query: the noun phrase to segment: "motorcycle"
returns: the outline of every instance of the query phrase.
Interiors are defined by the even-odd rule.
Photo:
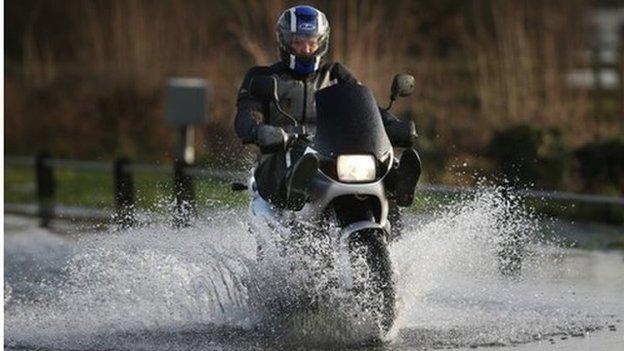
[[[296,120],[281,108],[277,92],[277,82],[273,76],[255,77],[250,86],[250,93],[257,98],[274,104],[278,111],[292,122],[293,127],[286,134],[286,150],[296,143],[304,142],[307,146],[304,153],[316,153],[319,159],[319,168],[311,182],[308,200],[300,211],[296,212],[272,206],[258,194],[253,170],[247,184],[235,183],[232,190],[248,189],[250,195],[251,231],[255,233],[274,233],[277,229],[297,235],[328,235],[336,254],[333,258],[342,270],[341,286],[368,300],[362,308],[372,315],[380,329],[386,334],[392,326],[395,318],[395,285],[392,265],[387,248],[391,229],[389,215],[389,200],[386,190],[386,181],[395,161],[393,147],[385,130],[378,106],[371,91],[363,85],[351,84],[337,84],[316,92],[317,122],[315,135],[308,133]],[[397,97],[408,96],[413,92],[414,77],[404,74],[394,76],[388,110]],[[269,239],[258,235],[258,258],[262,259]],[[275,151],[275,145],[264,144],[260,136],[259,145],[262,152]]]

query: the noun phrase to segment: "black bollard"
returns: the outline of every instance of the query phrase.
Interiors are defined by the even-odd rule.
[[[40,224],[43,227],[49,227],[51,221],[54,215],[54,203],[55,183],[53,169],[47,162],[50,158],[48,152],[41,152],[36,156],[35,165],[37,189],[37,197],[39,209],[38,210],[41,221]]]
[[[116,221],[120,229],[127,229],[131,227],[135,224],[134,205],[134,190],[132,174],[129,169],[130,159],[126,157],[118,157],[114,163],[114,184],[116,213]]]
[[[174,217],[174,225],[179,228],[189,226],[195,213],[195,199],[193,177],[185,172],[189,165],[183,160],[176,160],[174,163],[174,187],[176,206]]]

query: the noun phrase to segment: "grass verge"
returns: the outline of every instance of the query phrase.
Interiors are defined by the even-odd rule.
[[[54,197],[56,204],[105,209],[114,207],[114,201],[113,178],[111,174],[97,171],[82,171],[67,169],[56,169],[54,173],[56,188]],[[161,204],[170,203],[173,199],[173,189],[172,176],[165,174],[158,174],[138,172],[134,174],[135,203],[138,208],[150,209]],[[4,175],[5,203],[36,203],[36,189],[34,168],[30,166],[23,166],[5,165]],[[231,192],[229,183],[225,181],[198,179],[195,183],[196,198],[200,206],[211,206],[218,205],[241,206],[247,203],[247,194],[243,192]]]
[[[106,209],[114,207],[113,178],[111,174],[97,171],[82,171],[67,169],[56,169],[54,174],[56,183],[55,202],[64,205]],[[567,219],[600,222],[614,224],[624,224],[624,208],[612,205],[572,203],[568,202],[547,201],[527,198],[525,204],[544,214]],[[137,208],[150,210],[160,205],[171,203],[173,199],[173,191],[172,176],[164,174],[138,172],[134,174],[135,200]],[[5,165],[4,177],[5,203],[36,203],[36,189],[34,168],[31,166]],[[195,186],[197,203],[200,207],[223,206],[244,207],[249,200],[246,192],[231,192],[229,182],[211,179],[196,179]],[[453,202],[458,196],[437,193],[429,191],[417,191],[414,204],[409,211],[420,212]]]

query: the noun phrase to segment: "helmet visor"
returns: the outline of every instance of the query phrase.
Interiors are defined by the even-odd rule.
[[[289,43],[289,48],[290,53],[298,57],[306,58],[310,58],[316,55],[323,47],[326,41],[326,36],[320,35],[307,35],[295,34],[290,37]]]

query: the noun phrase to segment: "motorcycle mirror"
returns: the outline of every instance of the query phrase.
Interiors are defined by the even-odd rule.
[[[277,85],[276,77],[270,76],[258,76],[253,78],[250,83],[250,91],[251,95],[255,97],[264,101],[269,101],[278,102]]]
[[[390,99],[395,101],[397,97],[405,97],[411,95],[414,89],[415,81],[414,77],[408,74],[398,74],[394,76],[391,88],[391,94]]]

